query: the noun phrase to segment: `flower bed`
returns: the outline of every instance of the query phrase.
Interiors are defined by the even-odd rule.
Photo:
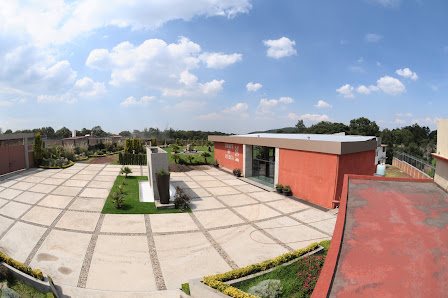
[[[221,274],[204,277],[203,283],[229,296],[236,298],[255,298],[256,296],[247,293],[233,286],[226,284],[225,282],[243,277],[270,269],[300,257],[318,248],[319,244],[317,243],[312,243],[306,248],[297,250],[293,252],[284,254],[273,259],[234,270]]]

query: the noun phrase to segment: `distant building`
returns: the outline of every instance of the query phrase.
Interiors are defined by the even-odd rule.
[[[386,152],[387,145],[386,144],[382,144],[382,140],[381,137],[377,137],[377,144],[375,160],[375,165],[381,164],[385,164],[387,159]]]
[[[432,154],[436,159],[436,167],[434,179],[436,183],[442,187],[446,192],[448,189],[448,119],[443,120],[439,120],[437,123],[437,152]]]
[[[290,185],[294,196],[327,208],[334,208],[334,201],[339,201],[342,189],[343,180],[345,174],[373,175],[375,171],[375,161],[377,145],[376,137],[310,134],[251,134],[249,135],[217,136],[209,136],[209,140],[215,143],[215,157],[221,166],[230,170],[240,168],[244,177],[248,178],[272,187],[276,184]]]

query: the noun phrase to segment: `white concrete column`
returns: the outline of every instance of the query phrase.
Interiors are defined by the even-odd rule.
[[[28,154],[29,152],[28,145],[28,141],[27,137],[24,137],[24,147],[25,161],[26,169],[29,169],[30,168],[29,163],[29,158]]]
[[[274,185],[280,183],[278,182],[279,178],[279,161],[280,159],[279,148],[275,148],[275,166],[274,181]]]
[[[252,147],[253,149],[252,145],[245,145],[244,143],[243,148],[243,175],[244,177],[248,177],[252,176]]]

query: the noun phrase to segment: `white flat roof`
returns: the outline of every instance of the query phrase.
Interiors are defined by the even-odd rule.
[[[232,136],[235,137],[268,138],[288,139],[305,140],[324,141],[343,142],[358,142],[371,140],[377,138],[374,136],[366,136],[348,135],[344,136],[338,135],[311,134],[293,134],[271,133],[254,133],[256,134],[234,135]]]

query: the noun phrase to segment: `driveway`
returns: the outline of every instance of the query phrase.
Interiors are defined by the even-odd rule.
[[[0,181],[0,250],[13,258],[47,274],[66,292],[74,293],[78,290],[86,289],[142,292],[177,289],[190,279],[223,272],[275,257],[281,254],[304,247],[311,243],[331,238],[336,220],[336,216],[297,201],[256,187],[214,168],[207,170],[171,174],[172,183],[185,189],[192,197],[192,213],[174,214],[128,215],[101,214],[102,207],[121,166],[78,163],[66,170],[49,170],[31,169]],[[130,166],[134,175],[147,175],[147,168],[143,166]]]

